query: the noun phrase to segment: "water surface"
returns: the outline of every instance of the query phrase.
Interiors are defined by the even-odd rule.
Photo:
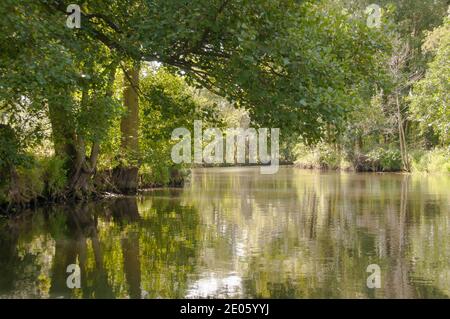
[[[69,206],[44,207],[33,211],[25,211],[10,218],[0,218],[0,298],[192,298],[203,297],[240,298],[448,298],[450,294],[450,176],[415,176],[399,174],[362,174],[308,171],[282,167],[277,175],[260,175],[258,168],[211,168],[194,170],[191,180],[183,189],[152,190],[137,197],[118,198]],[[381,268],[381,289],[369,289],[366,284],[367,266],[375,263]],[[81,271],[81,289],[68,289],[66,282],[69,275],[66,271],[69,264],[78,264]]]

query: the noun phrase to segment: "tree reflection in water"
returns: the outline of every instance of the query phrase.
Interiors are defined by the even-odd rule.
[[[123,298],[160,297],[169,298],[182,297],[184,293],[188,272],[192,272],[191,260],[195,260],[197,235],[198,213],[190,207],[182,207],[175,202],[141,200],[138,208],[138,198],[120,198],[110,202],[84,203],[71,207],[62,206],[42,209],[32,212],[25,212],[18,217],[2,221],[0,239],[0,279],[0,297],[98,298]],[[68,274],[66,270],[69,264],[78,264],[81,270],[81,289],[69,289],[66,284]]]
[[[260,175],[258,168],[195,169],[190,185],[178,190],[155,190],[138,197],[130,197],[66,206],[55,206],[26,211],[9,218],[0,219],[0,297],[66,298],[163,298],[203,297],[326,298],[374,298],[448,297],[450,293],[450,234],[449,230],[450,198],[447,191],[450,185],[449,176],[413,176],[397,174],[356,174],[304,171],[284,167],[277,175]],[[367,266],[374,263],[382,268],[382,289],[366,288]],[[81,289],[69,289],[66,284],[68,264],[79,264],[81,271]]]

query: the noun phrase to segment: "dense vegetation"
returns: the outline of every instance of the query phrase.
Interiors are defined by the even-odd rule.
[[[305,167],[383,171],[435,171],[450,172],[449,138],[450,114],[448,109],[450,24],[447,11],[448,0],[402,0],[380,1],[382,15],[379,27],[368,25],[365,10],[370,1],[218,0],[190,0],[81,1],[81,28],[66,28],[68,1],[58,0],[3,0],[0,4],[0,155],[0,206],[47,200],[82,198],[106,191],[133,193],[140,187],[182,184],[186,174],[182,166],[173,164],[170,158],[172,129],[182,126],[192,127],[194,119],[201,119],[210,126],[228,127],[239,126],[280,127],[284,159]]]
[[[347,118],[345,130],[337,133],[333,131],[319,143],[309,146],[299,143],[294,150],[299,166],[306,167],[378,171],[450,172],[449,130],[450,118],[448,103],[450,79],[449,66],[449,19],[447,9],[448,1],[379,1],[384,9],[385,31],[390,43],[390,49],[382,52],[383,65],[387,81],[381,85],[377,84],[369,99],[354,105]],[[357,11],[370,4],[370,1],[347,1],[348,7]]]

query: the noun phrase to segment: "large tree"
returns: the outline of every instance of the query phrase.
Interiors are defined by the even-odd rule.
[[[426,132],[431,127],[437,135],[442,145],[448,146],[450,143],[450,107],[449,107],[450,93],[450,16],[445,19],[444,24],[429,33],[424,44],[424,49],[433,53],[434,57],[423,79],[416,83],[414,87],[414,93],[411,98],[412,118],[419,122],[422,132]]]
[[[78,197],[89,191],[89,179],[94,173],[100,150],[100,144],[105,137],[109,124],[119,106],[112,96],[116,68],[118,59],[108,47],[94,41],[80,32],[66,28],[64,16],[49,15],[48,10],[39,3],[28,1],[19,4],[15,1],[5,0],[0,5],[0,12],[6,18],[1,20],[2,28],[0,68],[1,72],[0,83],[0,103],[5,113],[5,122],[16,131],[22,150],[31,147],[50,134],[54,145],[55,155],[64,159],[69,173],[68,188],[70,194]]]
[[[112,1],[86,0],[81,3],[81,30],[65,28],[66,10],[71,1],[55,0],[21,1],[4,0],[1,5],[2,25],[1,45],[5,47],[5,59],[0,67],[2,71],[2,87],[6,88],[0,99],[8,105],[16,109],[25,96],[27,112],[33,106],[44,106],[48,111],[56,153],[68,159],[70,175],[70,190],[77,195],[89,191],[88,182],[94,172],[102,139],[114,113],[114,100],[111,93],[116,67],[121,64],[125,76],[130,82],[125,101],[135,101],[139,90],[133,83],[137,71],[128,72],[124,61],[131,61],[136,65],[144,62],[157,61],[173,72],[185,76],[191,85],[206,88],[248,109],[254,124],[282,128],[284,134],[298,134],[310,141],[320,139],[330,126],[338,127],[362,89],[367,90],[374,81],[379,68],[375,53],[383,49],[384,39],[381,30],[369,29],[364,19],[359,19],[323,2],[284,0],[275,1],[271,0],[156,0]],[[137,120],[129,116],[138,113],[129,108],[123,123],[124,148],[133,145],[129,129],[133,129],[126,120]]]
[[[268,125],[278,125],[301,132],[304,136],[313,138],[320,136],[322,127],[331,122],[336,122],[345,109],[345,99],[354,87],[364,79],[363,75],[370,76],[375,64],[373,53],[381,48],[382,43],[379,31],[367,29],[365,19],[355,20],[337,10],[327,6],[306,1],[288,1],[199,0],[193,1],[165,0],[161,1],[147,1],[119,2],[106,5],[98,1],[85,1],[83,7],[82,30],[94,40],[99,41],[115,51],[140,61],[158,61],[189,77],[194,84],[206,87],[221,95],[234,99],[250,109],[256,122]],[[42,1],[56,11],[65,12],[67,1]]]

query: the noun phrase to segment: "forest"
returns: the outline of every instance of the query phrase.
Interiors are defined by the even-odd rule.
[[[2,212],[43,202],[60,202],[89,199],[110,194],[134,194],[140,189],[182,186],[189,177],[190,165],[174,163],[171,158],[172,131],[180,126],[193,130],[194,120],[201,120],[206,127],[235,128],[261,127],[280,128],[280,162],[301,168],[340,170],[362,172],[402,172],[406,174],[450,174],[450,4],[448,0],[376,0],[376,7],[371,6],[375,0],[110,0],[79,0],[79,27],[73,25],[76,9],[67,10],[74,0],[1,0],[0,7],[0,206]]]

